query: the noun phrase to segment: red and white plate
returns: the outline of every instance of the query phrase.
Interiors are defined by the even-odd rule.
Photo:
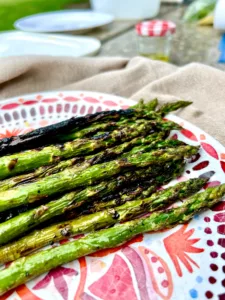
[[[129,299],[136,300],[165,300],[214,299],[225,300],[225,202],[197,216],[187,225],[181,225],[169,230],[153,234],[147,234],[139,236],[122,247],[115,249],[105,250],[59,267],[35,279],[0,298],[14,300],[23,299],[35,300],[39,299],[52,300],[101,300],[125,300]],[[67,92],[63,91],[35,94],[14,98],[0,102],[0,138],[21,134],[38,127],[61,121],[75,115],[82,115],[99,111],[126,108],[132,105],[134,101],[115,96],[92,92],[74,91]],[[225,149],[222,145],[200,129],[174,115],[169,115],[168,118],[182,125],[185,129],[180,132],[174,132],[173,137],[193,145],[201,145],[200,155],[188,165],[182,177],[178,178],[178,182],[193,177],[197,177],[205,173],[211,176],[208,186],[214,186],[225,182]]]

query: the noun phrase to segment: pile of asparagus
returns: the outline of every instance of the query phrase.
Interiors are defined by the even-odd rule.
[[[40,129],[35,130],[25,135],[0,140],[0,263],[12,262],[10,266],[0,271],[0,295],[55,267],[96,251],[121,245],[140,233],[165,229],[190,220],[194,214],[219,202],[225,193],[225,185],[206,189],[203,193],[198,193],[206,183],[207,179],[201,178],[191,179],[163,189],[158,189],[182,174],[187,161],[198,153],[200,147],[190,146],[180,141],[169,138],[171,130],[181,130],[180,126],[163,118],[167,113],[188,106],[190,102],[182,101],[166,104],[157,109],[159,103],[155,99],[147,104],[141,102],[127,110],[102,112],[77,118],[72,118],[66,121]],[[51,245],[61,240],[80,234],[86,234],[84,237],[53,248],[42,250],[44,246]],[[185,199],[181,205],[174,207],[170,204]]]

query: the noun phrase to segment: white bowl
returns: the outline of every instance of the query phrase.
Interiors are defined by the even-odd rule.
[[[156,16],[159,12],[160,6],[160,0],[121,0],[91,0],[91,3],[92,9],[98,12],[107,13],[114,15],[115,18],[120,19],[141,19],[152,18]]]

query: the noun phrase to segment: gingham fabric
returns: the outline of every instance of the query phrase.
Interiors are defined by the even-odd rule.
[[[136,31],[138,35],[143,36],[164,36],[168,34],[168,33],[173,34],[175,33],[176,29],[176,24],[170,21],[160,20],[154,20],[150,21],[145,21],[137,24],[136,27]]]

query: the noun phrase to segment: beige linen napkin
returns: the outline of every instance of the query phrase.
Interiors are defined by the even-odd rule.
[[[161,103],[172,100],[181,99],[192,100],[195,104],[177,113],[181,117],[198,126],[210,134],[225,145],[225,72],[203,65],[197,63],[193,63],[182,67],[178,67],[158,61],[154,61],[140,57],[135,57],[131,59],[121,58],[83,58],[76,59],[69,57],[62,58],[44,57],[32,56],[34,57],[20,57],[0,59],[0,99],[2,99],[34,92],[57,90],[82,90],[104,92],[131,98],[135,100],[143,98],[147,101],[157,96]]]

